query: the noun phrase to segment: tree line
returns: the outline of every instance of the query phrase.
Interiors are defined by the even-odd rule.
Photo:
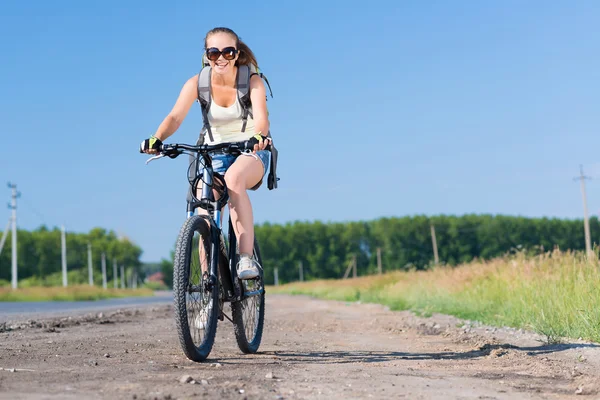
[[[107,279],[111,282],[113,278],[113,260],[117,260],[118,266],[123,265],[129,269],[140,267],[141,248],[125,238],[119,238],[115,232],[100,228],[95,228],[87,233],[77,233],[67,232],[65,236],[68,272],[83,271],[83,274],[69,274],[69,284],[82,283],[87,283],[88,253],[88,243],[91,244],[95,284],[101,284],[101,254],[105,252]],[[55,285],[62,284],[61,274],[62,268],[61,230],[57,228],[49,229],[44,225],[34,231],[18,230],[17,235],[17,265],[19,281],[27,279],[36,278],[37,283],[45,285]],[[11,281],[11,258],[12,248],[11,233],[10,231],[0,256],[0,280]],[[72,276],[81,277],[82,282],[75,282],[71,281]]]
[[[304,279],[341,278],[352,259],[356,257],[358,276],[377,273],[377,249],[380,248],[383,271],[431,268],[434,258],[431,226],[434,226],[440,263],[453,266],[476,259],[490,259],[518,249],[532,252],[547,251],[557,247],[563,250],[585,250],[583,221],[578,219],[536,218],[496,215],[443,216],[417,216],[394,218],[381,218],[376,220],[339,223],[307,222],[296,222],[280,225],[267,223],[256,226],[256,235],[260,245],[264,271],[267,283],[273,283],[274,268],[278,269],[279,283],[299,280],[299,264],[302,263]],[[589,220],[592,242],[600,236],[600,224],[596,216]]]
[[[440,264],[454,266],[477,258],[488,259],[500,256],[516,249],[537,252],[557,247],[563,250],[581,250],[585,249],[583,221],[578,219],[536,218],[496,215],[469,215],[459,216],[419,216],[382,218],[369,221],[337,222],[292,222],[285,224],[259,224],[254,228],[261,250],[265,279],[271,285],[274,281],[274,269],[277,268],[280,284],[299,280],[299,265],[302,264],[304,279],[341,278],[355,257],[358,275],[377,274],[377,249],[380,249],[383,271],[431,268],[434,259],[431,226],[434,225]],[[112,231],[96,228],[87,233],[66,233],[68,271],[82,270],[82,280],[87,270],[87,244],[92,243],[94,271],[100,271],[100,253],[106,253],[108,279],[112,281],[112,264],[114,259],[129,268],[139,268],[142,249],[126,239],[120,238]],[[18,230],[18,260],[19,280],[31,277],[43,278],[61,272],[61,231],[43,227],[31,232]],[[0,257],[0,280],[11,281],[11,243],[10,232]],[[160,268],[164,274],[166,283],[171,284],[173,254],[172,250],[169,258],[160,260]],[[593,245],[600,234],[600,222],[595,216],[589,220]],[[98,272],[95,280],[101,279]]]

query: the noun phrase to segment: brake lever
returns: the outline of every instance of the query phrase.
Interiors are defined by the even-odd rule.
[[[152,161],[160,158],[165,157],[165,154],[160,154],[156,156],[154,156],[148,159],[145,163],[146,165]]]

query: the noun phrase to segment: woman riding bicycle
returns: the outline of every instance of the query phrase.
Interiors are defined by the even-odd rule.
[[[238,98],[236,85],[238,65],[253,65],[258,68],[255,56],[248,46],[230,28],[218,27],[209,31],[205,38],[206,57],[212,70],[210,85],[212,97],[208,117],[213,140],[207,140],[206,144],[214,144],[245,141],[255,137],[257,142],[252,153],[244,153],[240,156],[224,153],[212,154],[214,172],[224,175],[230,197],[229,204],[232,223],[239,246],[240,260],[237,266],[240,279],[252,279],[259,275],[259,267],[253,258],[254,226],[252,207],[247,190],[256,190],[262,183],[270,162],[270,152],[264,149],[269,145],[271,139],[266,137],[269,131],[269,123],[266,102],[266,90],[261,77],[254,74],[250,79],[250,98],[253,112],[248,117],[243,133],[242,107]],[[171,111],[159,126],[155,134],[141,143],[141,151],[154,155],[166,139],[172,135],[180,126],[194,102],[198,99],[198,75],[194,75],[185,83],[175,104]]]

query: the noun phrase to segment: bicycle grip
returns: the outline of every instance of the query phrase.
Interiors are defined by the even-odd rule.
[[[254,148],[254,145],[258,145],[258,141],[259,140],[254,137],[251,138],[245,142],[245,150],[250,150],[251,152]],[[270,150],[271,148],[271,141],[273,140],[266,136],[261,135],[261,136],[264,140],[269,139],[269,144],[266,145],[268,146],[265,146],[264,150]]]

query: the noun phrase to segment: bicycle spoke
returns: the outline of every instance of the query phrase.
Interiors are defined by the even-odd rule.
[[[254,296],[247,298],[242,301],[242,312],[243,318],[246,337],[249,342],[253,342],[256,332],[256,328],[258,324],[258,321],[260,309],[260,305],[259,296]],[[252,287],[252,291],[260,289],[261,285],[253,282]],[[254,258],[258,261],[255,253]]]
[[[210,301],[210,292],[206,292],[206,277],[203,277],[203,271],[208,271],[210,254],[205,251],[206,247],[201,242],[201,235],[196,231],[192,240],[192,250],[190,264],[190,273],[187,298],[188,300],[188,323],[193,342],[196,346],[200,346],[204,339],[205,333],[205,329],[199,329],[199,325],[208,321],[208,308]]]
[[[236,340],[241,351],[246,354],[255,353],[260,345],[262,335],[264,319],[264,293],[260,292],[264,290],[262,276],[262,264],[259,249],[255,238],[255,245],[253,257],[256,262],[259,266],[260,273],[258,278],[251,280],[242,281],[244,297],[249,293],[253,293],[249,297],[245,297],[241,300],[232,304],[232,314],[235,327]]]

